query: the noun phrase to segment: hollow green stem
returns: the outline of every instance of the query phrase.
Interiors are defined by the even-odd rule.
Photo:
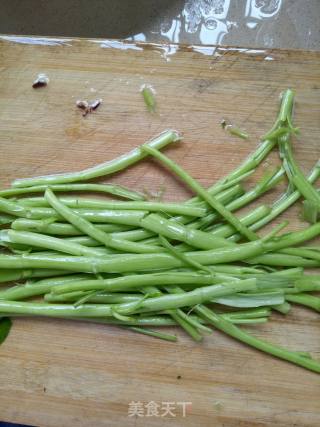
[[[116,184],[95,184],[83,183],[81,184],[62,184],[50,185],[51,191],[60,192],[87,192],[92,191],[90,192],[104,193],[113,195],[127,199],[139,201],[144,200],[144,196],[143,194],[129,189],[123,186]],[[0,190],[0,197],[9,197],[26,194],[33,193],[45,192],[49,185],[40,185],[36,186],[17,188],[12,188]]]
[[[179,215],[184,215],[192,217],[203,217],[208,211],[203,207],[189,206],[179,203],[149,202],[151,201],[106,201],[99,199],[69,198],[59,198],[60,202],[71,208],[76,208],[109,210],[144,210],[150,212],[161,212]],[[45,198],[40,197],[38,198],[19,199],[18,203],[26,207],[48,207],[50,205]]]
[[[244,343],[257,349],[300,366],[320,374],[320,363],[312,359],[302,356],[298,353],[289,351],[281,347],[279,347],[257,338],[237,327],[233,324],[222,317],[212,312],[212,309],[209,313],[207,312],[203,313],[206,320],[218,329],[224,332],[228,335]]]
[[[46,277],[56,276],[68,274],[69,275],[73,273],[67,270],[45,269],[0,269],[0,283],[15,281],[31,278]]]
[[[271,212],[263,218],[252,225],[252,229],[257,230],[261,228],[270,222],[286,210],[296,202],[301,196],[300,192],[297,190],[289,194],[285,194],[282,196],[273,204]],[[307,179],[312,184],[319,178],[320,174],[320,168],[318,163],[313,169]]]
[[[280,304],[273,305],[272,308],[277,311],[283,314],[287,314],[290,311],[291,307],[289,303],[285,301],[286,302],[284,302]]]
[[[142,334],[154,337],[160,339],[172,342],[176,342],[178,338],[174,335],[168,334],[161,332],[151,330],[144,327],[130,326],[125,325],[127,326],[123,326],[123,328]]]
[[[143,85],[141,89],[141,92],[143,96],[145,104],[146,104],[148,111],[154,113],[156,108],[156,103],[155,99],[154,92],[153,88],[149,85]]]
[[[288,177],[289,181],[297,188],[299,192],[310,204],[316,206],[318,213],[320,209],[320,195],[305,177],[298,164],[294,158],[290,141],[290,135],[288,132],[287,134],[279,138],[279,142],[280,152],[282,156],[283,160],[283,165]]]
[[[236,127],[232,125],[227,125],[225,128],[230,134],[238,137],[242,139],[248,139],[249,137],[249,135],[245,132],[241,130],[242,129]]]
[[[202,249],[213,249],[218,247],[231,246],[234,244],[226,240],[226,239],[210,235],[211,234],[195,229],[195,230],[177,222],[168,220],[156,214],[150,214],[141,219],[140,224],[143,228],[173,240],[178,240],[186,243],[189,245]]]
[[[32,231],[47,234],[53,235],[70,236],[77,236],[82,235],[82,232],[71,224],[54,222],[49,224],[47,220],[32,220],[21,218],[15,220],[12,224],[12,229],[23,231]],[[126,231],[132,227],[121,224],[96,224],[95,227],[107,233]]]
[[[106,272],[107,273],[123,273],[127,272],[169,269],[179,267],[184,267],[183,263],[175,257],[170,254],[164,253],[142,254],[120,254],[116,256],[111,255],[107,255],[103,258],[79,257],[66,255],[62,256],[46,254],[38,254],[37,253],[22,256],[12,255],[4,255],[0,254],[0,268],[26,269],[29,268],[52,268],[77,272],[92,273]],[[223,264],[250,258],[258,255],[263,252],[263,245],[260,241],[256,241],[235,246],[220,248],[208,251],[189,252],[185,255],[204,265]],[[311,265],[314,265],[311,260]]]
[[[222,282],[222,277],[218,274],[206,274],[198,272],[170,272],[166,273],[140,274],[134,274],[116,277],[108,279],[103,279],[87,280],[79,282],[69,283],[65,286],[60,286],[51,290],[56,294],[60,294],[73,291],[84,291],[91,290],[109,292],[120,292],[127,291],[131,289],[139,289],[148,286],[152,286],[180,284],[194,284],[198,286],[208,285]],[[224,275],[223,277],[224,281],[226,278]],[[229,280],[233,280],[232,276]]]
[[[75,209],[74,212],[83,217],[93,222],[101,222],[103,223],[108,222],[118,224],[130,225],[135,226],[139,225],[139,220],[146,215],[146,211],[128,210],[113,210],[81,209]],[[54,209],[50,208],[25,207],[9,200],[0,197],[0,210],[15,216],[30,219],[48,219],[48,223],[53,222],[60,218],[62,218]],[[52,191],[48,189],[47,191]]]
[[[12,184],[13,187],[27,187],[39,185],[44,185],[61,184],[85,181],[102,176],[112,174],[128,167],[146,157],[146,153],[141,150],[140,146],[130,152],[115,159],[78,172],[67,173],[63,174],[42,176],[31,178],[17,179]],[[180,140],[180,135],[175,131],[169,130],[164,132],[146,144],[157,149],[160,149],[173,142]]]
[[[256,199],[264,194],[276,185],[283,177],[284,171],[281,169],[271,173],[268,172],[254,187],[246,192],[242,195],[229,202],[225,207],[230,211],[235,211],[245,206]],[[197,220],[190,224],[189,227],[196,228],[205,228],[213,224],[216,220],[221,217],[215,212],[209,214],[205,217]]]
[[[188,266],[197,270],[204,271],[210,274],[211,270],[207,267],[202,265],[196,261],[189,258],[184,255],[185,254],[176,250],[174,246],[170,244],[170,242],[166,239],[163,236],[159,235],[159,238],[162,245],[172,254]]]
[[[150,246],[139,243],[124,240],[116,239],[101,230],[97,228],[91,223],[84,218],[80,216],[59,201],[51,190],[47,189],[45,193],[45,197],[52,207],[69,222],[85,234],[100,242],[107,247],[110,247],[125,252],[144,253],[161,252],[161,248],[154,246]]]
[[[236,217],[218,201],[195,180],[186,172],[179,166],[174,162],[165,156],[160,153],[159,151],[152,147],[146,145],[142,146],[142,150],[151,155],[155,157],[159,160],[164,164],[178,176],[192,189],[201,197],[228,222],[234,226],[239,232],[250,240],[254,240],[257,239],[257,236],[239,221],[240,220]]]
[[[256,288],[256,283],[255,279],[248,279],[240,281],[230,282],[205,287],[179,295],[174,294],[170,295],[165,295],[154,298],[143,299],[139,305],[135,302],[120,304],[116,306],[116,310],[119,314],[124,315],[167,310],[196,305],[197,304],[208,301],[217,296],[228,295],[237,292],[247,290],[252,290]],[[53,304],[15,301],[0,300],[0,312],[9,314],[12,313],[30,315],[36,315],[54,317],[68,316],[73,317],[106,317],[113,315],[114,307],[111,305],[87,304],[76,308],[72,305],[64,304]]]
[[[0,240],[9,243],[16,243],[28,245],[52,250],[73,255],[88,256],[103,256],[103,252],[89,247],[83,246],[77,243],[64,240],[59,238],[48,236],[43,234],[24,231],[6,230],[0,230]]]
[[[286,295],[286,299],[287,301],[306,306],[311,308],[319,312],[320,312],[320,298],[315,296],[301,293],[302,294],[288,294]]]

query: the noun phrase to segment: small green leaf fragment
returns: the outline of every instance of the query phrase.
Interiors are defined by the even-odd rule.
[[[146,84],[141,87],[141,92],[143,96],[145,103],[147,107],[150,112],[155,112],[156,106],[155,96],[155,91],[151,85],[146,85]]]
[[[0,319],[0,345],[3,343],[9,334],[10,330],[12,326],[12,323],[9,317],[4,317]]]
[[[238,128],[232,125],[227,125],[226,124],[225,129],[229,131],[230,134],[238,137],[245,140],[249,138],[249,135],[245,132]]]

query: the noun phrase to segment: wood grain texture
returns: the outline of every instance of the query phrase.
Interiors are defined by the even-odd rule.
[[[125,50],[104,48],[99,41],[74,40],[54,46],[15,43],[4,40],[0,42],[0,182],[2,188],[15,178],[81,169],[123,153],[169,127],[183,132],[185,140],[165,151],[203,184],[207,185],[231,170],[254,149],[260,136],[268,129],[275,118],[279,93],[289,86],[297,91],[296,122],[301,128],[301,138],[295,143],[295,152],[305,171],[309,170],[319,157],[320,104],[319,53],[295,51],[250,51],[218,48],[213,56],[207,56],[183,47],[166,61],[159,46]],[[158,426],[266,427],[319,426],[319,376],[246,347],[216,332],[198,345],[179,331],[179,343],[173,344],[127,332],[118,328],[70,321],[27,319],[15,320],[10,337],[0,349],[0,419],[40,426]],[[274,315],[270,323],[249,329],[257,335],[295,350],[311,351],[316,357],[320,357],[319,315],[296,307],[288,316]],[[154,161],[146,160],[128,170],[107,179],[136,189],[158,191],[164,184],[166,200],[182,199],[189,195],[188,190]],[[128,417],[128,403],[133,402],[191,401],[192,405],[185,418],[178,410],[175,417]],[[152,84],[157,92],[158,114],[147,113],[139,90],[142,83]],[[218,123],[225,117],[250,133],[250,140],[243,141],[224,132]],[[76,100],[102,98],[103,102],[97,111],[84,118],[75,106]],[[48,87],[35,90],[30,85],[40,71],[51,78]],[[255,181],[265,168],[278,161],[274,152],[251,181]],[[286,214],[296,228],[299,207],[295,207]],[[264,200],[274,200],[278,192],[272,191]]]

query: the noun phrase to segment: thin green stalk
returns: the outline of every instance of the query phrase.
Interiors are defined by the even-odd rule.
[[[67,236],[77,236],[82,235],[82,232],[72,225],[71,224],[54,222],[49,224],[47,220],[32,220],[21,218],[15,220],[12,224],[12,229],[23,231],[28,231],[37,232],[45,234]],[[121,224],[96,224],[95,227],[107,233],[127,231],[132,228],[132,227]]]
[[[92,323],[105,324],[123,325],[136,326],[151,326],[155,327],[168,326],[175,326],[179,324],[172,318],[166,315],[149,315],[144,316],[140,315],[136,316],[131,316],[131,321],[122,321],[113,317],[97,318],[76,318],[74,317],[70,318],[65,316],[58,317],[66,320],[83,321]],[[266,317],[244,318],[230,318],[229,314],[222,314],[221,316],[226,319],[235,324],[248,324],[265,323]],[[19,314],[10,314],[11,317],[17,317],[26,316],[23,314]],[[195,316],[189,314],[189,318],[194,318]],[[204,324],[207,322],[203,319],[200,320]],[[0,317],[2,317],[4,313],[0,313]],[[302,352],[300,353],[307,354]]]
[[[141,218],[146,215],[146,211],[128,210],[113,210],[81,209],[75,209],[74,212],[83,217],[93,222],[100,222],[104,223],[108,222],[127,225],[138,226]],[[50,208],[25,207],[15,202],[2,198],[0,198],[0,211],[19,217],[30,219],[48,219],[48,223],[53,222],[62,218],[54,209]],[[48,189],[47,192],[52,190]]]
[[[230,336],[250,346],[262,351],[300,366],[320,374],[320,363],[312,359],[310,359],[296,352],[289,351],[281,347],[279,347],[257,338],[244,331],[222,317],[216,314],[211,310],[203,313],[206,320],[218,329]]]
[[[297,280],[295,283],[295,287],[301,292],[320,291],[320,277],[315,275],[309,275]]]
[[[115,210],[144,210],[150,212],[161,212],[179,215],[184,215],[192,217],[201,217],[206,215],[207,211],[204,207],[193,206],[189,206],[179,203],[149,202],[151,201],[107,201],[99,199],[77,198],[63,197],[65,198],[59,198],[60,202],[71,208],[95,209],[108,210],[108,209]],[[50,205],[46,199],[42,197],[37,197],[33,198],[21,199],[17,203],[27,207],[50,207]]]
[[[77,236],[73,237],[69,237],[63,238],[61,239],[67,242],[71,242],[90,247],[96,247],[99,251],[103,250],[106,253],[118,253],[118,251],[108,248],[104,247],[106,246],[101,246],[101,243],[90,237],[86,236]]]
[[[285,300],[283,292],[264,292],[266,293],[252,294],[239,294],[228,296],[223,297],[215,298],[212,302],[223,305],[233,307],[243,308],[256,307],[263,307],[277,305],[282,304]]]
[[[110,247],[125,252],[144,253],[161,252],[162,248],[155,246],[150,246],[135,242],[117,239],[114,238],[108,234],[97,228],[91,223],[84,218],[80,216],[59,201],[51,190],[47,189],[45,193],[45,197],[52,207],[65,219],[85,234],[100,242],[107,247]]]
[[[279,250],[280,253],[291,255],[295,255],[310,259],[316,260],[320,262],[320,253],[312,249],[308,249],[307,247],[301,248],[303,247],[296,247],[294,248],[288,248]]]
[[[216,195],[217,199],[222,203],[228,203],[236,197],[243,194],[243,190],[240,185],[236,185],[226,190],[222,191]],[[135,239],[128,238],[128,240],[137,240],[148,239],[153,236],[155,236],[155,234],[151,232],[144,229],[136,229],[135,232]],[[183,216],[174,216],[168,219],[175,223],[177,222],[181,224],[188,224],[188,227],[191,227],[192,222],[190,222],[190,216]],[[116,237],[120,237],[126,239],[126,232],[122,236],[120,233],[117,235],[113,235]],[[154,237],[153,244],[158,244],[158,237]],[[202,206],[207,207],[207,205],[203,202],[198,202]],[[148,241],[143,241],[143,243],[151,243]],[[212,214],[208,214],[209,217]]]
[[[289,194],[285,194],[282,196],[273,204],[271,212],[264,218],[255,223],[252,227],[255,231],[259,229],[270,222],[286,210],[296,202],[301,196],[300,192],[297,190]],[[311,184],[315,182],[319,177],[320,175],[320,166],[317,164],[313,169],[307,179]]]
[[[29,209],[19,205],[13,201],[7,200],[4,198],[0,197],[0,212],[6,214],[10,216],[19,217],[28,217],[30,213],[29,214]]]
[[[53,287],[65,285],[69,283],[80,282],[86,280],[88,280],[90,276],[82,274],[72,274],[74,275],[52,277],[34,282],[27,281],[25,284],[13,286],[7,289],[0,291],[0,299],[11,300],[20,300],[36,296],[42,295],[50,291]]]
[[[22,256],[14,255],[4,255],[0,254],[0,268],[26,269],[29,268],[55,268],[61,270],[89,273],[119,273],[168,269],[184,267],[183,263],[175,257],[170,254],[164,253],[142,254],[131,254],[107,255],[103,258],[78,257],[66,255],[62,256],[37,253]],[[235,246],[220,248],[208,251],[186,252],[186,256],[204,265],[224,264],[245,259],[253,258],[263,252],[264,248],[261,240]],[[314,264],[310,261],[312,266]]]
[[[280,153],[283,159],[283,165],[288,177],[290,183],[292,183],[298,190],[301,195],[310,203],[316,207],[319,213],[320,207],[320,195],[314,188],[306,178],[300,168],[293,155],[292,150],[290,139],[290,135],[288,132],[287,134],[279,138],[279,143]]]
[[[24,231],[6,230],[0,230],[0,240],[9,243],[16,243],[28,245],[52,250],[73,255],[86,256],[103,256],[104,253],[99,250],[85,246],[83,246],[77,243],[68,241],[54,237],[42,234]]]
[[[188,266],[197,270],[208,272],[210,274],[211,274],[211,270],[207,267],[202,265],[196,261],[193,260],[185,256],[184,253],[177,251],[174,246],[170,244],[170,242],[162,236],[160,234],[159,237],[161,243],[167,250],[181,261],[185,263]]]
[[[139,201],[144,200],[144,196],[143,194],[129,189],[121,185],[117,184],[92,184],[87,183],[83,184],[64,184],[50,185],[51,191],[60,192],[76,192],[78,191],[103,193],[110,194],[127,199]],[[49,185],[39,185],[37,186],[17,188],[11,188],[3,190],[0,190],[0,197],[9,197],[26,194],[32,193],[45,192]]]
[[[79,282],[69,283],[65,286],[61,286],[52,289],[52,292],[56,294],[60,294],[73,291],[87,291],[89,290],[109,292],[120,292],[127,291],[131,289],[137,289],[144,288],[147,286],[154,286],[180,284],[194,284],[198,286],[210,285],[212,284],[221,283],[222,277],[218,274],[206,274],[198,272],[170,272],[166,273],[135,274],[113,277],[115,278],[87,280]],[[226,280],[225,275],[222,279]],[[231,276],[230,280],[234,280]]]
[[[233,180],[247,172],[256,168],[265,158],[272,150],[276,144],[276,140],[266,140],[262,141],[255,151],[256,152],[251,153],[248,157],[242,164],[229,174],[226,178],[222,179],[222,182],[226,182],[230,180]]]
[[[242,216],[240,219],[246,226],[250,227],[258,221],[263,218],[270,213],[271,209],[266,205],[262,205],[249,212]],[[236,230],[231,225],[227,224],[219,224],[221,225],[216,225],[206,230],[208,232],[212,235],[219,237],[228,238],[234,234]]]
[[[191,246],[202,249],[212,249],[227,246],[233,246],[234,244],[223,238],[213,236],[203,231],[190,229],[186,226],[173,221],[168,220],[156,214],[150,214],[141,219],[140,224],[143,228],[173,240],[178,240],[186,243]]]
[[[174,335],[168,334],[161,332],[151,330],[144,327],[130,326],[122,326],[123,328],[142,334],[154,337],[160,339],[172,342],[176,342],[178,338]]]
[[[283,314],[287,314],[290,311],[291,307],[289,303],[285,301],[283,303],[275,305],[272,306],[273,309]]]
[[[199,329],[199,326],[204,328],[205,327],[199,324],[198,323],[196,328],[193,323],[188,319],[185,318],[184,313],[181,309],[177,308],[178,309],[169,309],[165,311],[171,318],[175,320],[177,324],[181,326],[185,331],[194,341],[199,342],[202,340],[202,336],[198,329]],[[147,285],[149,286],[142,287],[141,290],[145,295],[145,296],[156,297],[162,296],[163,294],[158,288],[152,285]],[[141,302],[141,297],[140,300]]]
[[[74,182],[85,181],[102,176],[112,174],[128,167],[146,157],[146,153],[142,151],[140,146],[125,154],[117,158],[84,170],[77,172],[43,176],[31,178],[17,179],[12,184],[13,187],[28,187],[40,185],[46,185],[70,183]],[[160,149],[173,142],[179,141],[181,138],[177,131],[169,130],[164,132],[149,142],[147,144],[155,148]]]
[[[306,306],[311,308],[319,312],[320,312],[320,298],[315,296],[301,293],[302,294],[286,294],[286,299],[287,301]]]
[[[247,290],[252,290],[256,288],[256,279],[246,279],[246,280],[230,282],[205,287],[179,295],[174,294],[170,295],[164,295],[159,297],[143,299],[140,304],[133,302],[116,305],[116,309],[113,305],[86,304],[76,308],[72,305],[64,304],[54,304],[0,300],[0,312],[8,314],[12,313],[18,314],[48,316],[51,317],[61,317],[65,316],[72,317],[104,317],[113,316],[115,311],[121,315],[130,315],[136,313],[142,313],[160,311],[174,309],[196,305],[208,301],[218,296],[226,295]]]
[[[72,272],[66,270],[46,269],[0,269],[0,283],[23,280],[30,278],[47,277],[63,275],[72,275]]]
[[[44,295],[44,300],[47,302],[72,302],[76,303],[81,301],[81,303],[76,306],[81,306],[85,302],[95,303],[106,304],[118,304],[135,301],[136,302],[141,299],[141,293],[125,293],[121,292],[111,293],[97,293],[90,295],[92,293],[89,291],[75,291],[73,292],[67,292],[60,294],[48,293]],[[0,293],[0,299],[13,300],[18,300],[15,298],[2,298]],[[85,297],[89,298],[85,301],[80,300]]]
[[[245,206],[251,202],[255,200],[264,194],[276,185],[283,177],[284,171],[281,169],[271,173],[269,171],[253,188],[247,191],[242,195],[229,202],[225,207],[232,212],[237,210]],[[199,228],[203,229],[207,227],[212,225],[217,219],[220,219],[220,217],[215,211],[205,217],[197,220],[190,224],[189,227],[195,228]]]
[[[246,260],[247,263],[254,265],[260,265],[282,267],[300,267],[307,268],[318,267],[320,266],[320,262],[315,260],[303,258],[303,257],[292,255],[288,255],[280,253],[275,252],[273,253],[268,253],[261,255],[256,256],[252,258]]]
[[[266,251],[274,251],[290,247],[312,239],[316,237],[320,234],[320,222],[310,226],[303,229],[299,231],[287,233],[272,240],[265,243],[265,247]]]
[[[240,220],[236,217],[227,209],[213,196],[208,192],[195,180],[174,162],[162,154],[157,150],[149,146],[146,145],[142,146],[142,150],[151,155],[155,157],[159,160],[164,164],[178,176],[192,189],[198,194],[215,210],[224,218],[238,230],[239,232],[250,240],[254,240],[257,239],[257,236],[239,221]]]
[[[246,319],[252,319],[262,317],[268,317],[271,313],[271,309],[267,307],[263,307],[261,308],[255,308],[237,311],[233,311],[229,313],[225,314],[223,314],[219,313],[224,317],[228,318],[228,320],[237,318]]]

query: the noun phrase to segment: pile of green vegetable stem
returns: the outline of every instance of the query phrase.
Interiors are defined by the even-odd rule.
[[[293,92],[288,89],[282,96],[279,114],[272,129],[263,137],[260,145],[239,167],[206,190],[179,166],[158,150],[180,139],[178,132],[169,130],[147,143],[116,159],[79,172],[15,180],[9,189],[0,191],[0,218],[3,225],[0,235],[0,280],[4,285],[0,293],[0,340],[5,338],[10,328],[9,316],[43,316],[111,324],[170,341],[176,341],[176,336],[153,329],[153,327],[179,325],[197,342],[216,329],[250,346],[320,374],[320,364],[305,350],[290,351],[257,338],[238,325],[258,325],[268,321],[273,310],[285,314],[290,311],[292,302],[320,312],[320,276],[309,270],[320,266],[320,247],[304,244],[320,234],[320,224],[317,220],[320,204],[320,195],[312,186],[320,174],[318,163],[307,178],[303,175],[293,155],[291,137],[299,131],[292,126]],[[183,181],[197,195],[183,203],[168,203],[147,200],[143,194],[117,185],[87,183],[88,180],[123,170],[147,156],[152,156]],[[303,202],[303,212],[310,225],[299,232],[282,233],[288,222],[283,221],[261,237],[256,232],[276,218],[301,198]],[[267,172],[252,189],[245,191],[242,184],[276,146],[279,150],[282,166],[271,172]],[[269,191],[286,176],[288,180],[288,190],[270,206],[261,204],[241,216],[233,213]],[[57,196],[58,192],[81,192],[108,193],[124,201],[99,198]],[[29,197],[28,193],[42,193],[37,197]]]

